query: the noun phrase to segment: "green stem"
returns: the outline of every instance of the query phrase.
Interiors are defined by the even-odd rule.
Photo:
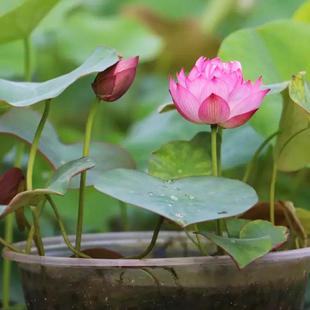
[[[121,201],[119,201],[120,206],[121,216],[123,228],[124,231],[128,231],[130,230],[129,223],[128,215],[128,211],[127,207],[125,203]]]
[[[28,82],[31,80],[31,46],[30,37],[28,36],[26,36],[23,41],[24,41],[24,58],[25,68],[24,79],[27,83]]]
[[[29,254],[31,249],[33,238],[35,241],[35,243],[37,242],[35,237],[35,240],[34,238],[35,234],[35,229],[34,224],[33,222],[29,229],[27,241],[26,246],[26,254]],[[41,201],[36,208],[36,213],[39,219],[40,217],[46,200],[45,199]],[[38,245],[36,244],[37,249],[38,247]]]
[[[71,251],[78,256],[84,258],[91,258],[91,257],[87,255],[76,250],[75,249],[71,243],[68,237],[63,223],[61,219],[61,217],[56,205],[52,199],[49,195],[46,195],[46,197],[51,206],[52,207],[59,225],[62,235],[66,244]]]
[[[11,250],[18,253],[24,253],[24,251],[23,251],[17,247],[16,247],[13,245],[7,242],[3,239],[0,236],[0,243],[1,243],[5,246],[9,248]]]
[[[274,213],[275,195],[275,189],[277,174],[277,159],[274,159],[272,174],[271,184],[270,189],[270,221],[274,226],[275,222]]]
[[[279,134],[280,134],[280,131],[277,131],[271,135],[266,139],[263,142],[256,151],[251,160],[248,166],[247,167],[245,174],[242,181],[245,183],[246,183],[250,174],[251,170],[256,162],[260,154],[265,147],[273,138]]]
[[[221,161],[222,156],[221,151],[222,153],[222,148],[223,132],[223,128],[219,127],[218,129],[218,133],[220,140],[218,142],[219,145],[217,157],[218,163],[218,176],[221,176],[222,174],[222,159]]]
[[[36,154],[41,136],[49,113],[51,99],[47,99],[45,102],[45,108],[42,116],[34,136],[34,138],[30,149],[28,162],[26,179],[28,191],[33,189],[33,175],[34,165]],[[34,229],[36,234],[36,244],[38,251],[39,255],[44,255],[43,244],[40,231],[39,222],[37,213],[36,208],[31,206],[31,210],[32,212]],[[27,241],[27,249],[30,249],[32,240],[30,233],[29,233]]]
[[[78,251],[80,251],[81,245],[81,241],[83,229],[84,206],[85,195],[86,179],[86,170],[81,173],[80,183],[79,200],[79,205],[77,225],[76,239],[75,248]],[[95,115],[101,99],[98,97],[96,97],[90,109],[90,110],[86,124],[84,143],[83,152],[83,156],[85,157],[89,155],[89,152],[91,136],[92,129]]]
[[[3,298],[2,302],[3,304],[3,308],[9,308],[10,304],[10,288],[11,268],[11,264],[10,260],[5,259],[4,261],[3,268],[3,290],[2,294]],[[14,216],[14,214],[9,214],[5,219],[5,232],[4,239],[6,243],[7,244],[11,244],[13,241]],[[21,166],[22,156],[24,152],[25,145],[24,144],[20,142],[18,145],[16,153],[14,166],[20,168]]]
[[[32,214],[34,227],[35,231],[35,235],[37,243],[38,253],[40,256],[44,256],[45,255],[44,250],[44,248],[41,233],[39,222],[39,216],[38,218],[36,207],[30,206]]]
[[[214,176],[218,176],[218,166],[217,147],[217,132],[218,126],[216,125],[211,125],[211,154],[212,164],[213,174]],[[217,233],[220,237],[221,236],[223,235],[222,226],[222,222],[220,218],[219,220],[218,218],[216,228],[217,226]]]
[[[159,232],[162,225],[165,219],[165,217],[161,216],[160,217],[158,221],[157,225],[155,229],[152,237],[151,242],[146,250],[141,254],[136,256],[128,257],[126,258],[129,259],[141,259],[147,256],[153,249],[156,243]]]
[[[27,189],[32,191],[33,187],[33,175],[34,163],[36,155],[37,150],[41,136],[42,133],[47,119],[50,107],[50,103],[51,99],[47,99],[45,102],[45,108],[42,116],[36,131],[30,150],[28,162],[26,179],[27,185]]]

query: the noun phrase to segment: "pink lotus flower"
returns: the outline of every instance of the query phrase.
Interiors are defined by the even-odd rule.
[[[137,56],[132,58],[120,60],[115,64],[104,71],[99,73],[92,84],[92,88],[96,95],[102,99],[103,101],[112,102],[118,99],[125,94],[133,82],[136,74],[137,65],[138,65],[139,56]]]
[[[245,82],[243,78],[241,64],[237,61],[222,63],[218,57],[210,60],[204,57],[200,57],[191,71],[188,76],[185,76],[183,68],[177,76],[178,84],[170,75],[170,92],[174,103],[178,111],[185,119],[198,124],[216,124],[223,128],[234,128],[242,125],[250,119],[257,110],[263,99],[270,89],[261,90],[261,76],[252,86],[251,81]]]

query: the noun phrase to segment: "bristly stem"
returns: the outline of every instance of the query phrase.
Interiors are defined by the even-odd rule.
[[[213,175],[218,177],[218,166],[217,147],[217,131],[218,127],[216,124],[212,124],[211,127],[211,154]],[[223,235],[222,226],[222,222],[220,218],[219,220],[218,218],[216,228],[217,226],[217,233],[220,237],[221,236]]]
[[[277,174],[277,160],[278,159],[274,158],[273,166],[271,183],[270,190],[270,221],[274,226],[275,222],[274,212],[275,196],[275,190]]]
[[[56,205],[52,199],[49,195],[46,195],[46,198],[50,204],[55,214],[57,220],[63,237],[66,244],[71,251],[79,257],[86,258],[91,258],[91,257],[85,254],[75,250],[68,237],[63,223],[61,219],[61,217]]]
[[[9,308],[10,304],[10,288],[11,268],[11,264],[10,260],[6,259],[5,258],[3,265],[3,281],[2,279],[3,289],[2,293],[3,299],[2,297],[3,308]],[[14,214],[10,214],[6,216],[5,221],[5,232],[4,239],[7,247],[7,244],[11,244],[13,241],[13,234],[14,218]],[[25,145],[21,142],[18,145],[15,157],[15,161],[14,166],[20,168],[22,160],[22,156],[24,152]],[[11,249],[15,250],[16,249],[13,245]]]
[[[142,254],[135,256],[129,257],[125,257],[128,259],[141,259],[147,256],[153,249],[156,243],[158,235],[160,231],[160,229],[165,219],[165,217],[161,216],[160,217],[158,221],[157,225],[153,233],[153,235],[150,243],[148,247]]]
[[[86,171],[82,171],[80,179],[79,200],[78,218],[77,223],[76,241],[75,246],[76,251],[80,251],[81,247],[81,243],[83,228],[84,206],[85,195],[86,179]],[[91,136],[92,129],[95,115],[101,99],[98,97],[96,97],[91,106],[89,114],[87,119],[85,133],[83,152],[83,158],[89,155],[90,144]]]

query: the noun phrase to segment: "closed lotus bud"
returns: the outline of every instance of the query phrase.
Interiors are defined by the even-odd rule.
[[[223,128],[234,128],[242,125],[250,119],[259,107],[264,97],[270,89],[262,89],[261,77],[253,84],[249,81],[245,82],[243,77],[241,65],[238,61],[222,63],[218,57],[210,60],[203,57],[200,57],[193,68],[186,77],[183,68],[177,76],[177,84],[170,76],[170,92],[175,106],[180,114],[186,119],[194,123],[201,124],[215,124]]]
[[[96,95],[104,101],[112,102],[118,99],[125,94],[133,82],[136,74],[137,65],[138,65],[139,56],[137,56],[132,58],[119,60],[118,62],[104,71],[100,72],[97,76],[92,84],[92,87]]]

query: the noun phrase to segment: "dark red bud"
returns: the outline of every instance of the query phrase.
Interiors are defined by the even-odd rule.
[[[92,87],[96,95],[104,101],[111,102],[115,101],[125,94],[133,82],[136,74],[137,65],[138,65],[139,56],[128,59],[121,59],[115,64],[104,71],[99,73],[92,84]]]

